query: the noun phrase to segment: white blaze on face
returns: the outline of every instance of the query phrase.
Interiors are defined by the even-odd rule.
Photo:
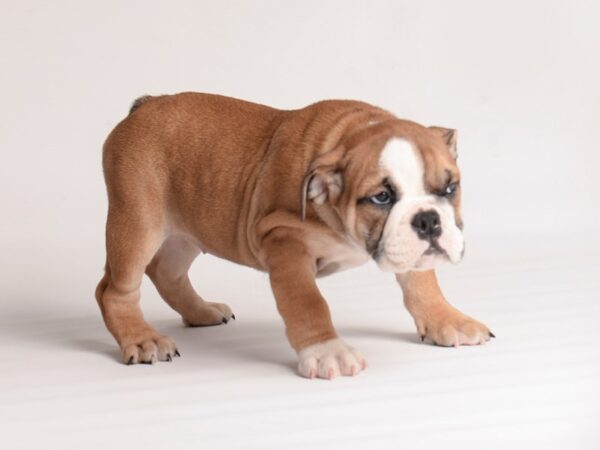
[[[462,257],[464,242],[461,230],[457,227],[453,208],[448,200],[426,192],[424,184],[424,166],[419,153],[408,140],[393,137],[387,143],[381,154],[379,164],[387,175],[391,184],[397,192],[397,200],[389,213],[380,243],[378,265],[382,270],[400,273],[415,270],[430,270],[438,259],[447,257],[439,255],[423,255],[430,247],[429,242],[419,238],[411,223],[417,212],[433,210],[439,214],[442,231],[437,243],[446,253],[449,260],[455,263],[459,262]]]

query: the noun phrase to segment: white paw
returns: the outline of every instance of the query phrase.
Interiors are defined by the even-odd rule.
[[[299,362],[298,368],[300,373],[303,377],[312,378],[317,377],[327,379],[332,379],[340,375],[349,376],[354,376],[367,367],[366,361],[360,352],[344,343],[339,337],[331,340],[309,346],[303,349],[298,352]]]

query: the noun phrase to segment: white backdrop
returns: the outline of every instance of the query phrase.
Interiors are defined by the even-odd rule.
[[[600,112],[600,41],[597,28],[600,11],[598,2],[537,1],[495,2],[308,1],[200,2],[113,2],[22,2],[4,2],[1,15],[0,142],[4,162],[0,167],[0,201],[5,215],[0,224],[4,248],[19,249],[25,244],[48,249],[85,246],[88,252],[99,247],[105,206],[99,152],[104,138],[138,95],[194,90],[230,95],[283,108],[295,108],[323,98],[356,98],[382,106],[408,119],[458,128],[460,161],[464,174],[466,223],[470,233],[513,232],[593,234],[600,215],[595,177],[600,164],[598,147]]]
[[[104,261],[103,238],[106,202],[100,163],[102,141],[137,96],[193,90],[229,95],[282,108],[296,108],[324,98],[353,98],[373,103],[423,124],[453,127],[459,130],[459,162],[463,171],[464,207],[469,249],[482,260],[494,260],[496,247],[509,263],[536,253],[550,254],[557,245],[574,255],[590,256],[598,252],[600,137],[600,3],[592,1],[276,1],[23,1],[1,1],[0,22],[0,320],[4,327],[80,315],[99,320],[92,294]],[[224,295],[231,277],[256,280],[236,266],[214,261],[202,267],[208,291]],[[157,314],[172,314],[160,305]]]

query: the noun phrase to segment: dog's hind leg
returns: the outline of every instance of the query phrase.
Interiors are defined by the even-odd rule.
[[[181,315],[185,326],[201,326],[216,325],[228,322],[232,318],[236,318],[227,304],[204,301],[195,291],[188,276],[188,270],[201,249],[182,235],[172,235],[165,240],[147,268],[146,272],[167,304]]]
[[[130,209],[110,207],[107,222],[107,260],[106,271],[96,290],[96,295],[106,326],[119,344],[123,361],[128,364],[139,363],[153,363],[159,360],[171,360],[174,355],[178,354],[173,340],[159,333],[144,320],[140,305],[140,286],[145,269],[162,243],[164,233],[161,217],[134,212]]]

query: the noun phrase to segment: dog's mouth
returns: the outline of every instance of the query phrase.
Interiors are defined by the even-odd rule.
[[[412,254],[408,253],[390,251],[383,246],[378,248],[372,255],[373,258],[382,270],[387,271],[392,271],[399,273],[415,270],[420,271],[433,269],[437,263],[448,262],[456,263],[460,261],[451,257],[451,252],[441,245],[437,239],[428,239],[426,240],[420,240],[420,248]]]
[[[424,251],[423,256],[428,255],[442,255],[448,258],[448,254],[447,253],[439,244],[437,240],[431,240],[430,243],[429,247]]]
[[[432,255],[441,254],[441,252],[439,248],[432,246],[431,246],[422,254],[425,255]]]

